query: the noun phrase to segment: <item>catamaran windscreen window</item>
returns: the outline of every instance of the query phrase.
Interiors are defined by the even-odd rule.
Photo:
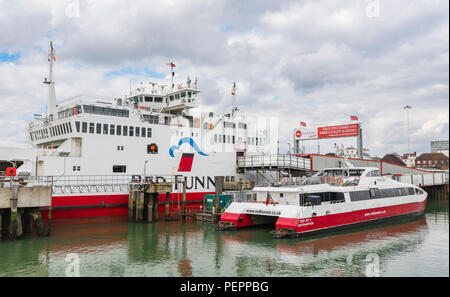
[[[350,169],[349,171],[349,175],[352,176],[359,176],[357,177],[361,176],[364,171],[365,170],[359,169]]]
[[[163,102],[163,98],[161,97],[155,97],[154,100],[154,102],[159,103]]]

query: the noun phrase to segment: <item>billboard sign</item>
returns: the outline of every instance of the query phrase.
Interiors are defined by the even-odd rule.
[[[321,127],[308,127],[296,129],[294,133],[295,140],[307,140],[322,139],[333,138],[346,137],[359,136],[359,128],[358,124],[348,124],[346,125],[341,125]]]
[[[296,129],[295,132],[295,139],[298,140],[308,140],[317,139],[318,137],[318,131],[317,127],[313,128],[306,128]]]
[[[347,125],[330,126],[326,127],[318,127],[318,137],[319,139],[326,138],[332,138],[347,137],[358,136],[358,124],[349,124]]]

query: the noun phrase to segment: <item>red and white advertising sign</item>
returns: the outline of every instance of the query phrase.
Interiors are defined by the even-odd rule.
[[[306,140],[317,139],[318,137],[317,131],[317,127],[315,128],[305,128],[297,129],[295,132],[295,139],[298,140]]]
[[[346,125],[340,125],[336,126],[320,127],[318,129],[318,137],[319,139],[326,138],[332,138],[345,137],[358,136],[358,124],[350,124]]]
[[[320,127],[316,127],[312,128],[312,127],[296,129],[294,133],[296,140],[310,140],[319,139],[332,138],[347,137],[358,136],[359,132],[358,124],[346,124],[348,125],[343,125]]]

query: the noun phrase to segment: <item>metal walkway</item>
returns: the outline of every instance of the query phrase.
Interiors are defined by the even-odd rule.
[[[239,169],[250,170],[287,170],[294,171],[311,172],[311,164],[309,158],[299,157],[292,155],[288,154],[284,155],[280,154],[278,155],[256,155],[241,157],[237,157],[237,165]]]

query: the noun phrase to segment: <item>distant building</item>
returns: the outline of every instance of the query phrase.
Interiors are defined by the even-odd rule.
[[[434,153],[442,151],[448,151],[449,149],[449,141],[447,140],[443,140],[445,141],[431,141],[431,153]]]
[[[343,156],[346,158],[359,158],[357,148],[351,146],[346,148],[345,148],[343,152]],[[367,148],[363,148],[363,159],[371,159],[369,153],[369,149]]]
[[[444,169],[448,169],[449,161],[449,159],[445,154],[437,152],[433,152],[435,153],[424,153],[417,157],[416,160],[416,167],[419,168],[433,168]]]
[[[395,153],[390,153],[392,154],[386,154],[381,160],[381,161],[393,164],[402,166],[406,166],[406,165],[403,161],[400,155],[399,155]]]
[[[416,167],[416,160],[417,156],[416,152],[412,153],[405,153],[401,158],[404,163],[405,163],[407,167],[412,167],[410,168]]]

